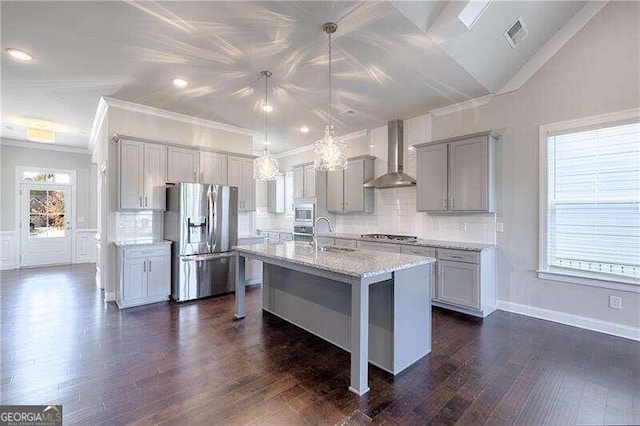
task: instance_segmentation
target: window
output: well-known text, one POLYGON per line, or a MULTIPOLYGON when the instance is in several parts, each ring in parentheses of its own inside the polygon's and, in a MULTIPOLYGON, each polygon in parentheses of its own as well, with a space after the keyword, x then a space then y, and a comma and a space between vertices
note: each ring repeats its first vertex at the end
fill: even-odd
POLYGON ((546 183, 546 195, 542 211, 544 216, 541 253, 541 272, 559 272, 569 275, 613 281, 640 283, 640 122, 624 122, 600 124, 594 127, 575 129, 567 129, 546 133, 546 183))
POLYGON ((23 182, 44 183, 51 183, 68 184, 71 182, 71 178, 70 174, 66 173, 50 173, 30 171, 23 171, 22 178, 23 182))

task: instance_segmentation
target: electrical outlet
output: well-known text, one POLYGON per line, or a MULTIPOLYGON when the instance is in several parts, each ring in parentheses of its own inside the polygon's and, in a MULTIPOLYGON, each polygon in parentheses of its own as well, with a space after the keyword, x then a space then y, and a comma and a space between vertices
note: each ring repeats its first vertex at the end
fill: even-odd
POLYGON ((121 221, 118 221, 118 227, 121 229, 125 228, 125 222, 123 220, 119 220, 121 221))
POLYGON ((142 227, 144 227, 145 228, 150 226, 150 222, 149 219, 142 219, 141 223, 142 227))
POLYGON ((462 231, 466 231, 467 229, 467 223, 465 222, 459 222, 458 225, 459 230, 462 231))
POLYGON ((439 230, 440 228, 440 224, 439 220, 435 220, 433 226, 434 230, 439 230))
POLYGON ((615 296, 609 296, 609 308, 618 310, 622 309, 622 301, 621 297, 615 296))
POLYGON ((502 222, 497 222, 496 225, 496 232, 500 233, 504 232, 504 223, 502 222))

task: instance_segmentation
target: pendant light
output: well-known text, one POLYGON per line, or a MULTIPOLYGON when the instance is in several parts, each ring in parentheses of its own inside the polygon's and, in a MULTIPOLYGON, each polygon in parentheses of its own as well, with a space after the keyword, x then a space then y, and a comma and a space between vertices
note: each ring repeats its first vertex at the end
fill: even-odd
POLYGON ((331 36, 337 29, 337 24, 333 23, 325 23, 322 27, 323 31, 327 33, 329 37, 329 94, 328 117, 328 121, 325 128, 325 134, 323 139, 316 142, 314 151, 315 153, 314 165, 317 170, 328 171, 341 170, 345 169, 347 165, 346 146, 339 138, 335 136, 332 121, 332 101, 331 68, 332 57, 331 56, 331 36))
POLYGON ((265 78, 265 101, 262 109, 264 112, 264 145, 262 155, 254 160, 253 169, 253 177, 258 180, 269 181, 277 180, 279 173, 278 161, 271 155, 269 148, 270 143, 268 140, 268 114, 271 109, 268 103, 268 78, 272 76, 271 71, 260 71, 260 76, 265 78))

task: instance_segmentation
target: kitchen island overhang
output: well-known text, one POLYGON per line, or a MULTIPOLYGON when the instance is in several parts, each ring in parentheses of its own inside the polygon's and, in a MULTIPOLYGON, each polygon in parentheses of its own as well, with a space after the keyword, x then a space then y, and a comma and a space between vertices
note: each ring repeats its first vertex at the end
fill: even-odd
POLYGON ((340 347, 351 353, 350 380, 349 390, 360 396, 368 391, 367 367, 369 362, 395 375, 404 370, 431 351, 431 306, 430 302, 431 272, 435 259, 420 256, 335 248, 324 251, 315 251, 308 243, 288 242, 284 244, 261 244, 236 247, 236 318, 245 317, 245 257, 263 261, 263 309, 340 347))

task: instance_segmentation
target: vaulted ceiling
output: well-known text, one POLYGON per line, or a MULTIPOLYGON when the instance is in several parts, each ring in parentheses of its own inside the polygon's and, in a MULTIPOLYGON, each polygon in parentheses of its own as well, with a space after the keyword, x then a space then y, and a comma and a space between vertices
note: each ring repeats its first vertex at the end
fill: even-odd
POLYGON ((57 123, 57 144, 86 147, 99 96, 107 96, 260 131, 264 122, 260 108, 264 94, 264 82, 257 80, 260 70, 272 70, 269 102, 274 108, 269 117, 274 152, 311 143, 321 136, 327 111, 327 37, 320 27, 327 20, 339 23, 334 39, 333 74, 334 112, 338 134, 381 125, 391 118, 407 118, 427 111, 495 92, 581 8, 584 2, 492 2, 473 29, 449 31, 446 15, 464 2, 426 2, 426 8, 404 8, 391 2, 274 2, 62 2, 2 1, 2 78, 3 138, 24 139, 24 128, 33 120, 57 123), (511 49, 501 35, 520 15, 527 21, 530 37, 521 49, 511 49), (4 51, 13 46, 33 54, 36 60, 26 63, 14 61, 4 51), (176 88, 171 82, 177 76, 190 82, 187 88, 176 88), (305 136, 297 130, 304 124, 311 129, 305 136), (343 113, 348 110, 357 111, 352 115, 343 113))

